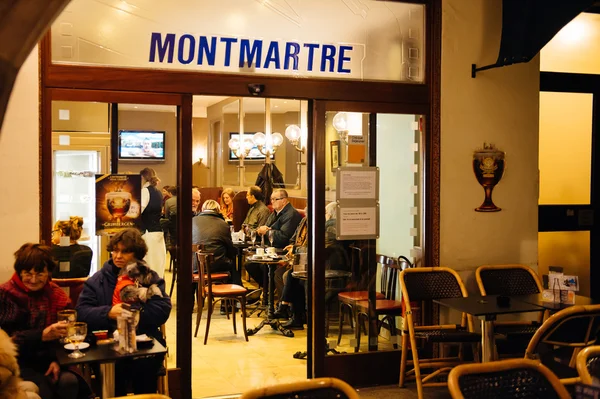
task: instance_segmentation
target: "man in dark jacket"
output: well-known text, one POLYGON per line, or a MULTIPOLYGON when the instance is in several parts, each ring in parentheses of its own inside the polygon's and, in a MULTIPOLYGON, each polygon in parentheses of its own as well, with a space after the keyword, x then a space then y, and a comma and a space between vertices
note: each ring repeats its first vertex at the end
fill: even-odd
MULTIPOLYGON (((231 282, 234 284, 242 285, 241 277, 235 266, 236 252, 231 237, 229 226, 220 213, 220 207, 219 203, 213 200, 206 200, 202 206, 202 212, 192 219, 192 244, 201 244, 204 250, 214 253, 214 257, 211 266, 211 272, 229 272, 231 276, 231 282)), ((197 270, 196 258, 194 255, 193 259, 194 265, 194 269, 197 270)))
POLYGON ((261 190, 258 186, 251 186, 247 191, 246 198, 250 207, 243 223, 253 230, 266 223, 271 213, 268 207, 263 202, 264 197, 261 190))
MULTIPOLYGON (((272 233, 273 240, 270 244, 274 247, 279 248, 283 248, 287 246, 296 229, 302 218, 299 212, 289 203, 287 191, 282 189, 275 189, 271 196, 271 201, 274 211, 270 216, 265 225, 258 227, 257 234, 269 237, 272 233)), ((259 263, 246 263, 245 267, 250 276, 261 286, 263 285, 264 271, 264 265, 259 263)))
MULTIPOLYGON (((78 321, 87 322, 89 332, 96 330, 108 330, 112 333, 116 328, 116 320, 121 314, 123 304, 113 305, 113 293, 122 268, 133 262, 139 262, 146 255, 147 247, 138 229, 126 229, 119 232, 112 237, 107 248, 111 253, 111 257, 100 270, 87 280, 79 297, 76 309, 78 313, 78 321)), ((128 380, 132 382, 134 393, 156 393, 158 372, 162 365, 163 357, 154 357, 134 360, 120 361, 116 366, 116 373, 115 396, 125 396, 128 380)), ((172 306, 171 301, 165 290, 165 282, 156 272, 152 271, 152 280, 155 281, 162 294, 148 299, 141 307, 140 318, 137 328, 137 335, 146 334, 153 337, 164 345, 166 344, 158 327, 166 322, 170 314, 172 306)))

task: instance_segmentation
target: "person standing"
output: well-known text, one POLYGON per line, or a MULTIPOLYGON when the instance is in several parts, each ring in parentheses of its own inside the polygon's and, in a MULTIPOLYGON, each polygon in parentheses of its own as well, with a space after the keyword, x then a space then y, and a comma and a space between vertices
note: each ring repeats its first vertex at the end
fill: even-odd
POLYGON ((55 259, 59 262, 69 262, 68 270, 63 271, 59 270, 55 271, 53 277, 58 278, 81 278, 89 276, 90 272, 93 255, 92 249, 87 246, 78 244, 77 240, 81 238, 82 233, 83 217, 79 216, 71 216, 69 220, 60 220, 56 222, 52 231, 51 241, 52 243, 52 252, 55 259), (69 237, 69 246, 61 246, 61 237, 69 237))
POLYGON ((261 189, 257 186, 252 186, 248 188, 246 196, 247 201, 250 207, 243 223, 253 230, 260 226, 265 225, 271 213, 268 207, 264 203, 264 197, 261 189))
POLYGON ((141 228, 142 236, 148 248, 148 252, 143 260, 147 263, 152 270, 156 271, 161 278, 164 276, 164 271, 166 259, 166 248, 164 236, 160 223, 163 197, 157 186, 160 180, 153 168, 144 168, 140 173, 144 182, 141 195, 141 218, 142 224, 141 228))

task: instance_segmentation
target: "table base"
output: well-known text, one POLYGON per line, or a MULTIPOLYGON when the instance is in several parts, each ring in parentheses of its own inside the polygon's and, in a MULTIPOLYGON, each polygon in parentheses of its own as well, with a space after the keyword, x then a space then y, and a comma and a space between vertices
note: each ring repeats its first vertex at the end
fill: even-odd
POLYGON ((102 398, 104 399, 113 398, 115 395, 115 363, 100 363, 100 369, 102 384, 102 398))
POLYGON ((273 330, 277 330, 287 337, 294 337, 293 331, 284 327, 277 319, 268 319, 261 320, 260 324, 254 328, 247 330, 247 335, 250 336, 255 334, 262 329, 265 325, 269 325, 273 330))
POLYGON ((482 348, 482 363, 490 362, 495 360, 495 348, 494 321, 490 320, 482 319, 481 322, 482 348))

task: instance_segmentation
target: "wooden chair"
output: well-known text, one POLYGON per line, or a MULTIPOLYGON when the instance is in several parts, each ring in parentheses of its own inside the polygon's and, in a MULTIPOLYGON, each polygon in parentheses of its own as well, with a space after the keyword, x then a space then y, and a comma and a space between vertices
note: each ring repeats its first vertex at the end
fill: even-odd
MULTIPOLYGON (((463 344, 459 347, 458 357, 445 357, 419 360, 417 339, 423 339, 431 343, 458 343, 462 344, 469 343, 475 346, 481 339, 480 334, 473 333, 473 326, 472 317, 463 313, 461 319, 461 324, 433 325, 416 326, 413 319, 411 301, 426 301, 447 298, 468 297, 467 291, 459 275, 452 269, 445 267, 408 268, 400 273, 400 282, 405 309, 405 318, 402 333, 402 347, 400 377, 399 387, 403 387, 406 377, 414 375, 416 381, 418 398, 423 399, 423 386, 435 386, 446 385, 442 382, 428 382, 442 373, 449 371, 453 366, 463 362, 463 344), (412 370, 407 371, 409 342, 412 355, 412 370), (422 376, 421 369, 437 369, 430 374, 422 376)), ((473 354, 477 359, 477 353, 473 354)))
MULTIPOLYGON (((377 261, 381 266, 381 292, 385 297, 382 299, 376 299, 375 313, 377 317, 378 329, 379 331, 386 321, 387 321, 394 349, 398 349, 396 326, 395 320, 397 316, 402 316, 402 302, 396 299, 396 295, 398 287, 398 277, 401 270, 399 265, 396 259, 378 255, 377 261)), ((363 300, 355 302, 356 313, 357 314, 356 321, 357 327, 355 331, 356 344, 355 351, 356 353, 360 347, 360 337, 361 336, 360 321, 361 316, 368 321, 369 307, 369 300, 363 300)))
POLYGON ((56 279, 52 279, 53 282, 63 289, 70 298, 73 306, 76 306, 78 298, 82 291, 85 283, 89 277, 83 278, 76 278, 56 279))
POLYGON ((525 353, 525 358, 540 361, 557 375, 565 385, 579 383, 579 376, 575 367, 578 353, 584 348, 595 344, 597 340, 597 335, 600 331, 600 305, 589 305, 587 306, 573 306, 562 310, 549 317, 538 329, 529 343, 525 353))
POLYGON ((269 386, 253 389, 242 394, 241 399, 286 399, 290 398, 299 399, 327 398, 346 399, 359 399, 358 393, 348 383, 336 378, 315 378, 306 380, 269 386))
POLYGON ((448 377, 448 384, 450 393, 453 399, 476 399, 484 398, 488 399, 505 398, 526 398, 567 399, 571 397, 559 380, 548 368, 538 362, 524 359, 512 359, 485 363, 460 365, 452 369, 448 377))
MULTIPOLYGON (((196 255, 198 262, 199 273, 198 292, 198 298, 206 296, 208 304, 207 325, 204 340, 206 346, 209 332, 211 317, 216 303, 223 300, 234 304, 234 300, 241 304, 241 313, 245 340, 248 341, 246 325, 246 295, 247 291, 244 287, 234 284, 214 284, 210 268, 213 257, 212 253, 197 251, 196 255), (202 291, 203 295, 199 295, 202 291)), ((200 324, 204 299, 202 303, 198 302, 198 309, 194 337, 196 337, 200 324)), ((232 314, 234 334, 237 334, 236 323, 236 306, 232 306, 232 314)))
POLYGON ((596 345, 594 346, 590 346, 580 351, 576 359, 576 368, 582 384, 591 385, 594 383, 594 379, 600 380, 600 346, 596 345))
MULTIPOLYGON (((476 279, 481 296, 492 295, 498 295, 513 296, 535 294, 541 293, 543 289, 541 281, 535 271, 525 265, 517 264, 508 264, 504 265, 488 265, 480 266, 476 271, 476 279)), ((532 337, 543 321, 545 312, 540 312, 537 321, 502 321, 494 323, 494 331, 507 337, 506 341, 510 346, 508 350, 513 357, 523 355, 527 343, 532 337), (516 345, 519 350, 513 351, 516 345), (518 348, 519 341, 523 344, 518 348)), ((504 343, 500 340, 498 347, 504 343)))
MULTIPOLYGON (((361 273, 363 269, 363 252, 361 248, 356 246, 350 246, 351 256, 351 266, 352 276, 354 283, 359 289, 355 291, 346 291, 338 293, 339 308, 338 321, 338 345, 340 344, 343 330, 344 318, 344 310, 347 310, 351 328, 354 328, 354 321, 356 318, 356 302, 361 301, 368 300, 368 291, 364 290, 364 284, 360 284, 361 273)), ((376 261, 378 265, 384 265, 387 261, 386 255, 376 255, 376 261)), ((376 299, 385 299, 385 295, 381 292, 376 292, 376 299)), ((385 286, 385 284, 382 279, 382 285, 385 286)))

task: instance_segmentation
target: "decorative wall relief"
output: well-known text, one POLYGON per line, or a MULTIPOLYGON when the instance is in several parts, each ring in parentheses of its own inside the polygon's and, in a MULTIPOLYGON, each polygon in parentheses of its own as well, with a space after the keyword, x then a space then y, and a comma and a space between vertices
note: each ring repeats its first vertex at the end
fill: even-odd
POLYGON ((474 211, 483 212, 496 212, 502 210, 494 204, 492 200, 492 192, 494 188, 499 182, 503 176, 505 165, 505 153, 499 150, 492 144, 484 143, 483 149, 475 150, 473 156, 473 169, 478 182, 483 186, 485 194, 485 198, 483 203, 478 207, 474 211))

